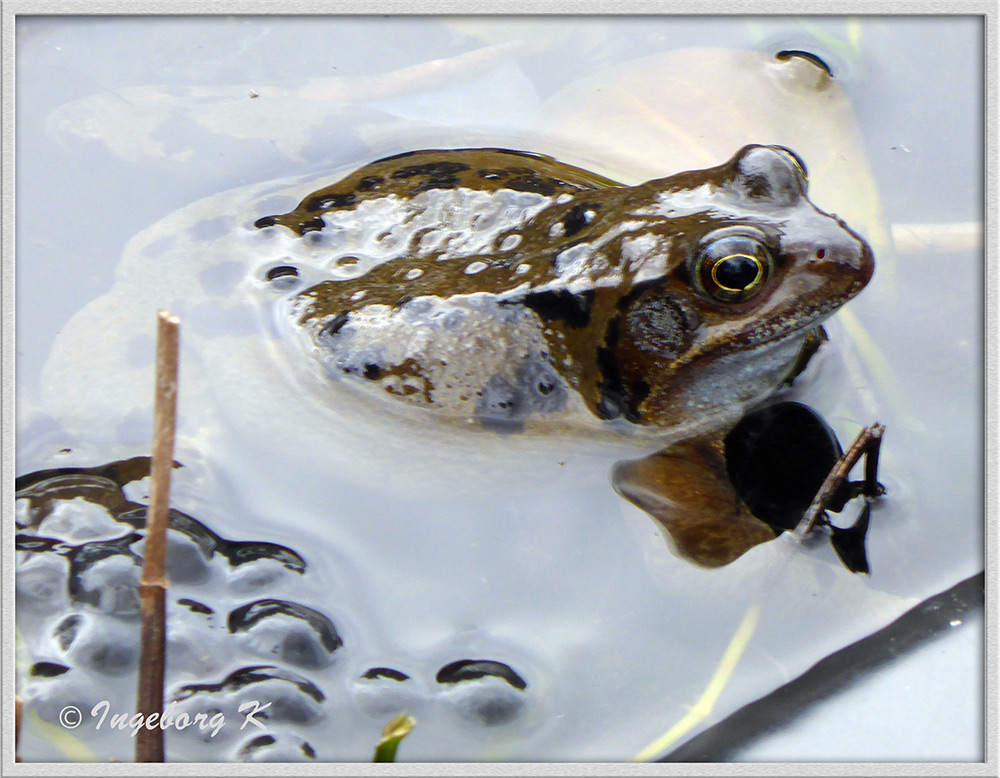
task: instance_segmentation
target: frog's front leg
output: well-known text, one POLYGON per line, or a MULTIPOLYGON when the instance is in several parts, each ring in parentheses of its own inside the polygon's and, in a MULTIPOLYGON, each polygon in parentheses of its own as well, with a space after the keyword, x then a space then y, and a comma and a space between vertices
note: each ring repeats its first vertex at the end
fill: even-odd
POLYGON ((725 463, 721 436, 679 442, 643 459, 619 462, 614 467, 612 477, 614 487, 618 493, 651 515, 664 528, 680 556, 700 566, 712 568, 727 565, 756 545, 774 539, 777 535, 767 524, 753 516, 730 482, 725 463))

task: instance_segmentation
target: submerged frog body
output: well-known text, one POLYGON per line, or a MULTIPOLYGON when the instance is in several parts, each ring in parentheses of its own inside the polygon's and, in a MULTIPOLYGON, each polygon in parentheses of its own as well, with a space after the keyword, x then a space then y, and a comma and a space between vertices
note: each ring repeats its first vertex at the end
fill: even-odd
MULTIPOLYGON (((817 209, 808 199, 805 165, 784 147, 751 145, 718 167, 625 186, 544 156, 498 149, 427 150, 379 160, 308 196, 292 212, 258 219, 257 228, 292 230, 321 258, 328 274, 287 297, 288 313, 322 363, 335 375, 349 375, 407 401, 451 415, 477 419, 485 428, 513 430, 574 414, 667 435, 685 450, 676 477, 672 458, 659 456, 656 473, 632 477, 619 468, 615 487, 650 512, 675 511, 678 487, 705 502, 690 471, 718 474, 706 488, 729 499, 718 437, 748 403, 766 396, 786 379, 817 326, 866 285, 875 267, 869 246, 840 220, 817 209), (652 495, 670 494, 663 508, 652 495)), ((729 525, 747 525, 750 537, 722 550, 684 550, 675 520, 658 516, 683 554, 703 565, 722 564, 774 533, 747 512, 729 525)), ((295 266, 277 265, 265 273, 273 284, 299 272, 295 266)))

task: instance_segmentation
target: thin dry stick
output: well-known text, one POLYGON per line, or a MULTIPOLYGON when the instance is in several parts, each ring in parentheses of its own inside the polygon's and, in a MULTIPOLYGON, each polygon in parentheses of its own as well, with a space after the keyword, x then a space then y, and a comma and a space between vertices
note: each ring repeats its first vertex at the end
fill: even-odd
POLYGON ((136 762, 164 762, 163 731, 158 720, 163 708, 165 656, 165 594, 167 583, 164 572, 166 533, 169 521, 169 489, 173 457, 176 417, 178 346, 178 318, 161 310, 158 314, 155 399, 150 498, 147 510, 144 559, 139 587, 142 625, 137 708, 147 725, 139 729, 136 735, 136 762), (157 725, 149 729, 150 723, 157 725))
POLYGON ((877 423, 862 429, 848 450, 843 454, 822 484, 813 501, 794 531, 795 536, 801 538, 809 534, 825 509, 827 504, 834 492, 847 477, 851 469, 865 453, 869 454, 866 464, 866 478, 874 484, 877 470, 877 446, 885 431, 885 425, 877 423))
POLYGON ((22 698, 17 694, 15 697, 15 750, 14 761, 19 763, 20 759, 18 753, 20 730, 21 732, 21 727, 23 704, 22 698))

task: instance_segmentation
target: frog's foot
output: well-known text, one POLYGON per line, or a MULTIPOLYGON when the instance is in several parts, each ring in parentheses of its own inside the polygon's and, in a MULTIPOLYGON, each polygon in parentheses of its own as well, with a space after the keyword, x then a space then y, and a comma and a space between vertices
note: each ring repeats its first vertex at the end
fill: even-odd
POLYGON ((866 509, 872 500, 885 494, 885 488, 877 479, 879 456, 885 425, 874 423, 861 431, 846 452, 840 455, 821 485, 814 499, 802 519, 795 528, 796 535, 805 536, 818 524, 830 524, 824 517, 826 510, 840 512, 849 499, 859 496, 865 497, 866 509), (859 482, 847 480, 850 470, 863 458, 865 462, 864 480, 859 482))
POLYGON ((617 463, 611 476, 617 492, 650 514, 663 526, 680 556, 703 567, 723 567, 754 546, 788 530, 801 539, 823 527, 843 564, 854 573, 869 573, 865 544, 872 503, 886 492, 876 477, 884 426, 877 423, 863 429, 845 453, 834 433, 815 411, 799 403, 780 402, 752 411, 725 437, 714 436, 680 442, 644 459, 617 463), (840 513, 852 499, 863 497, 864 505, 853 525, 842 527, 832 523, 827 512, 840 513), (848 481, 851 470, 864 459, 864 480, 848 481))
POLYGON ((877 480, 878 462, 882 439, 885 431, 885 425, 876 423, 863 429, 846 452, 841 455, 820 487, 814 500, 795 529, 795 534, 801 537, 811 533, 816 526, 824 526, 829 529, 832 546, 843 563, 851 572, 869 574, 870 570, 866 549, 866 538, 869 524, 872 501, 877 499, 885 493, 885 487, 877 480), (831 522, 826 511, 840 512, 847 502, 856 497, 864 497, 864 505, 856 521, 849 527, 838 527, 831 522), (865 462, 864 477, 863 481, 848 481, 847 477, 854 465, 863 458, 865 462))
POLYGON ((752 514, 730 483, 719 438, 684 441, 640 460, 618 462, 613 469, 612 482, 617 492, 652 516, 664 529, 681 557, 703 567, 714 568, 729 564, 751 548, 776 537, 775 531, 752 514))

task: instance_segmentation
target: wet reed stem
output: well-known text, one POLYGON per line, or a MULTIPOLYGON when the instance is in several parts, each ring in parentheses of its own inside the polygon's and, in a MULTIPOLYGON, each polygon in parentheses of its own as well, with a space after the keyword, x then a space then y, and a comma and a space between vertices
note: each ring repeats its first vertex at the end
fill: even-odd
POLYGON ((165 595, 167 584, 164 569, 166 546, 166 533, 169 522, 169 492, 175 436, 178 363, 179 319, 165 311, 159 311, 157 323, 156 379, 150 497, 147 510, 144 558, 139 587, 142 624, 137 709, 146 724, 136 733, 135 756, 136 762, 164 762, 163 729, 158 721, 163 709, 166 639, 165 630, 165 595))

